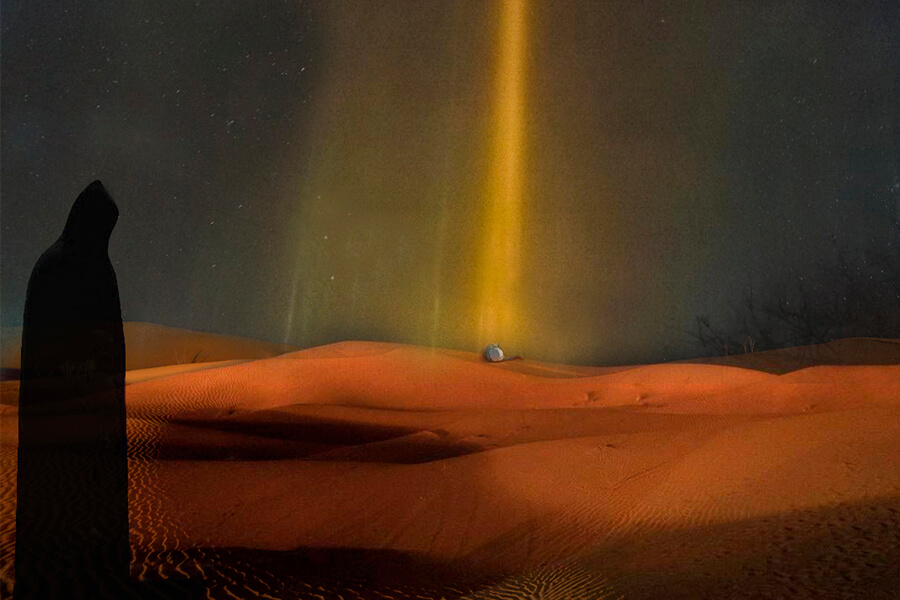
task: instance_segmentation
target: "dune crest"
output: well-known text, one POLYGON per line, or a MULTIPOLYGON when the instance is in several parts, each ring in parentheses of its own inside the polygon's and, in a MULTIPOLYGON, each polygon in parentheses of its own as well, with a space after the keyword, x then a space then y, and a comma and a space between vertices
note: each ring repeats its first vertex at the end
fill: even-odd
MULTIPOLYGON (((298 350, 297 347, 232 336, 213 334, 143 322, 124 322, 124 330, 127 350, 125 367, 129 370, 230 360, 267 358, 298 350)), ((5 327, 0 330, 0 367, 7 372, 17 372, 20 367, 21 327, 5 327)))

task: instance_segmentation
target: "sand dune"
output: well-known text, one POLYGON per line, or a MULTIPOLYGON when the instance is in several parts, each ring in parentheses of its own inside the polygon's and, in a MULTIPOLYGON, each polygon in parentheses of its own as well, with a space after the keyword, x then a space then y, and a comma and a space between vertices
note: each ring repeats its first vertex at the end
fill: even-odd
MULTIPOLYGON (((208 581, 211 598, 757 598, 762 597, 889 598, 900 585, 900 437, 900 365, 892 363, 893 342, 849 340, 839 345, 843 363, 790 369, 687 363, 611 368, 573 367, 521 361, 489 365, 476 354, 382 343, 348 342, 258 360, 182 365, 128 373, 130 494, 134 576, 190 576, 208 581)), ((15 477, 15 384, 4 381, 0 551, 4 589, 11 587, 13 488, 15 477)))
POLYGON ((727 356, 681 361, 679 362, 714 364, 736 366, 780 374, 813 366, 832 365, 885 365, 900 364, 900 340, 873 338, 847 338, 821 344, 811 345, 768 351, 736 353, 727 356))
MULTIPOLYGON (((125 369, 130 370, 177 365, 184 365, 241 359, 252 359, 267 358, 297 350, 296 347, 231 336, 212 334, 142 322, 125 322, 124 329, 127 352, 125 369)), ((5 373, 15 373, 20 369, 21 327, 5 327, 0 330, 0 365, 5 373)))

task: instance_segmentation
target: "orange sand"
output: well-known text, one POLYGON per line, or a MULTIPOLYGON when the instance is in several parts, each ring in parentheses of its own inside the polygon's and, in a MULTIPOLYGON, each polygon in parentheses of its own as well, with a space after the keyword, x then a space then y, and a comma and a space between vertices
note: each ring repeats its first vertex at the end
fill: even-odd
MULTIPOLYGON (((205 333, 141 322, 127 322, 123 324, 127 351, 125 368, 129 370, 174 365, 183 365, 239 359, 255 359, 272 357, 298 349, 296 347, 236 337, 205 333)), ((17 371, 20 367, 21 327, 9 327, 0 329, 0 366, 5 370, 17 371)))
MULTIPOLYGON (((129 372, 126 392, 129 414, 132 539, 135 575, 187 575, 211 582, 210 598, 405 597, 438 598, 667 598, 732 597, 889 598, 900 585, 895 566, 900 559, 900 365, 890 364, 900 342, 888 340, 843 340, 829 351, 828 365, 791 370, 792 350, 744 359, 753 369, 728 356, 731 365, 677 363, 626 368, 587 368, 522 361, 489 365, 476 354, 381 343, 348 342, 257 360, 261 345, 229 338, 218 347, 212 335, 202 339, 212 365, 184 364, 129 372)), ((15 464, 16 382, 3 382, 1 552, 4 589, 11 586, 15 464)), ((152 341, 153 326, 141 345, 129 346, 129 364, 160 367, 163 345, 152 341)), ((165 328, 156 330, 174 339, 183 334, 165 328)))

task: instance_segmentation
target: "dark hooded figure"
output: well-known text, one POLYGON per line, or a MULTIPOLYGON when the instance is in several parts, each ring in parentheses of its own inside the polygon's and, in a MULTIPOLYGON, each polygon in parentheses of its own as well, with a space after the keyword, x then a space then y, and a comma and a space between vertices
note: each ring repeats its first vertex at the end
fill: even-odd
POLYGON ((126 441, 124 392, 125 344, 116 276, 108 255, 108 244, 119 210, 100 182, 94 181, 77 197, 60 238, 43 253, 32 271, 27 290, 22 339, 17 506, 16 514, 15 597, 20 600, 63 598, 128 598, 129 562, 126 441))

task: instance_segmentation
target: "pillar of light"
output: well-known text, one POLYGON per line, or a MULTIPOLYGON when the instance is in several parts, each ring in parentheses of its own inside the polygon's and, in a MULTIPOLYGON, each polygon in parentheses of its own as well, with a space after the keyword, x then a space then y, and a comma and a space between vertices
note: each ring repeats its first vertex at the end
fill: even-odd
POLYGON ((479 309, 478 336, 481 344, 491 341, 515 341, 518 337, 517 319, 520 319, 518 283, 520 278, 522 233, 522 189, 525 41, 526 0, 502 0, 494 111, 491 130, 491 164, 484 200, 483 235, 479 249, 479 309))

